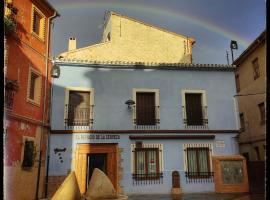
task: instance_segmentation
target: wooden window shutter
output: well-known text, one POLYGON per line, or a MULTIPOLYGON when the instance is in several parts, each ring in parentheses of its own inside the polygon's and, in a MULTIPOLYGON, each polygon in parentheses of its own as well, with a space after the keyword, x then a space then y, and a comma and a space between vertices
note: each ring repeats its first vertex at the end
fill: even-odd
POLYGON ((42 17, 40 21, 40 36, 44 41, 45 39, 45 25, 46 25, 45 21, 45 17, 42 17))
POLYGON ((187 121, 187 125, 203 125, 203 121, 202 104, 202 94, 188 93, 185 94, 186 104, 186 109, 187 121))
POLYGON ((138 126, 139 125, 155 125, 155 93, 145 93, 141 92, 136 94, 136 112, 137 116, 136 117, 138 126))

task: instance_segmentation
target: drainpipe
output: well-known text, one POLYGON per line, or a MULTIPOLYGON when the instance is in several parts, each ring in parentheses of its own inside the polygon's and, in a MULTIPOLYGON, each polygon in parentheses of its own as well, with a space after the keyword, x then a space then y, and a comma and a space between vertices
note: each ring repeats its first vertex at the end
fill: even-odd
MULTIPOLYGON (((55 11, 53 16, 50 16, 48 19, 47 28, 48 32, 46 40, 46 60, 45 65, 46 75, 44 81, 44 91, 43 106, 42 121, 42 125, 40 139, 40 148, 38 164, 38 172, 37 179, 36 190, 35 199, 38 200, 39 187, 40 179, 40 175, 42 159, 42 153, 43 135, 44 130, 43 132, 45 121, 44 123, 46 105, 47 93, 47 87, 48 71, 49 53, 49 46, 50 32, 50 27, 52 19, 57 18, 55 17, 61 16, 55 11)), ((48 134, 49 136, 49 131, 48 134)))

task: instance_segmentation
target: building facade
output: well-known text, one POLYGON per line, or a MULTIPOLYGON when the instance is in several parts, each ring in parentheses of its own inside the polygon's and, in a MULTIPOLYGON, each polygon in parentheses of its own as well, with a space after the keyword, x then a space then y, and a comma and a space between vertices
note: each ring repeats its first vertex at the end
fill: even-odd
POLYGON ((5 75, 4 124, 4 199, 34 199, 43 196, 44 191, 45 171, 45 161, 47 138, 47 134, 49 130, 49 117, 50 81, 49 72, 51 68, 50 53, 50 28, 51 20, 59 15, 55 9, 46 1, 28 1, 8 0, 4 2, 5 4, 5 13, 4 17, 5 33, 5 66, 4 71, 5 75))
POLYGON ((234 97, 236 93, 234 75, 235 66, 226 65, 204 65, 191 63, 191 51, 194 40, 190 38, 189 45, 190 55, 186 55, 183 39, 189 39, 163 30, 111 12, 103 32, 102 43, 84 48, 76 49, 76 38, 69 38, 69 51, 59 55, 54 64, 60 68, 61 74, 59 78, 54 79, 52 98, 52 109, 50 143, 49 190, 50 197, 71 171, 75 171, 81 193, 85 193, 94 168, 98 168, 106 173, 119 193, 132 194, 158 194, 202 192, 248 192, 248 182, 244 157, 239 155, 237 137, 239 132, 237 107, 234 97), (149 34, 145 31, 138 35, 139 28, 148 30, 149 34), (123 46, 124 52, 118 50, 123 46), (150 39, 145 42, 143 37, 150 39))
POLYGON ((264 31, 254 41, 237 59, 234 63, 237 67, 235 73, 237 92, 237 98, 239 106, 239 115, 241 127, 241 132, 239 136, 239 141, 240 153, 246 157, 250 164, 250 178, 253 180, 249 182, 256 184, 251 188, 254 188, 260 184, 264 190, 264 171, 266 147, 266 118, 265 114, 266 106, 266 31, 264 31), (255 171, 261 174, 254 174, 255 171))
POLYGON ((70 38, 69 51, 61 54, 60 57, 71 59, 80 59, 85 60, 85 58, 90 60, 111 61, 141 62, 174 63, 192 63, 192 47, 195 42, 193 38, 178 34, 169 31, 123 15, 113 12, 108 12, 105 17, 104 26, 101 42, 97 44, 82 48, 76 49, 76 38, 70 38))

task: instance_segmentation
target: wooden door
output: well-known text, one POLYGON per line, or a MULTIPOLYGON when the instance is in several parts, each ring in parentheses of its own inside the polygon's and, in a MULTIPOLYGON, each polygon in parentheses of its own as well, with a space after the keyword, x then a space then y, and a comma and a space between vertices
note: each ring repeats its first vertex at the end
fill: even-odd
POLYGON ((97 153, 102 153, 107 154, 107 161, 106 165, 107 169, 106 168, 108 178, 110 179, 116 190, 117 192, 118 186, 118 166, 117 168, 118 158, 117 160, 118 151, 117 144, 78 144, 76 149, 75 158, 75 172, 78 182, 81 193, 83 194, 86 192, 87 176, 87 155, 97 153))

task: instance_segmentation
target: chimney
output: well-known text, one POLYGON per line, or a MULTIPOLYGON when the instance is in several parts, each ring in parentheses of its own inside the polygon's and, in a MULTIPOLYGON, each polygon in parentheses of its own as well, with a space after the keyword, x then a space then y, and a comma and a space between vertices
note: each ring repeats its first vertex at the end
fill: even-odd
POLYGON ((75 50, 76 48, 76 38, 75 37, 71 37, 69 38, 68 51, 75 50))

